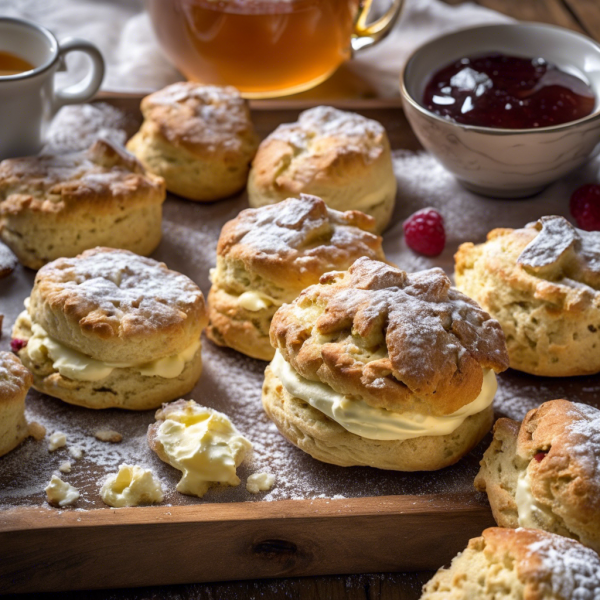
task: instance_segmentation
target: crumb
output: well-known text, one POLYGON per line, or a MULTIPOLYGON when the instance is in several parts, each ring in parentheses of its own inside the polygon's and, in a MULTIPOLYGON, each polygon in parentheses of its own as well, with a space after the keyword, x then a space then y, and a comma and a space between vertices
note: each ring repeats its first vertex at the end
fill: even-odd
POLYGON ((256 494, 262 491, 267 491, 271 489, 275 481, 275 476, 271 474, 265 473, 253 473, 248 477, 246 487, 247 491, 251 493, 256 494))
POLYGON ((53 475, 50 481, 45 489, 47 501, 50 505, 57 507, 62 507, 74 504, 78 499, 80 495, 79 490, 67 483, 61 480, 57 475, 53 475))
POLYGON ((38 441, 42 440, 46 435, 46 428, 37 422, 33 421, 28 424, 28 435, 32 437, 38 441))
POLYGON ((83 449, 79 446, 71 446, 69 449, 69 453, 71 457, 75 460, 78 460, 82 458, 83 454, 83 449))
POLYGON ((69 473, 71 470, 71 463, 68 461, 64 461, 59 467, 59 471, 63 473, 69 473))
POLYGON ((97 430, 94 434, 95 438, 102 442, 117 443, 121 442, 123 438, 121 434, 113 430, 97 430))
POLYGON ((66 441, 67 439, 66 434, 58 431, 50 435, 48 449, 50 453, 66 445, 66 441))

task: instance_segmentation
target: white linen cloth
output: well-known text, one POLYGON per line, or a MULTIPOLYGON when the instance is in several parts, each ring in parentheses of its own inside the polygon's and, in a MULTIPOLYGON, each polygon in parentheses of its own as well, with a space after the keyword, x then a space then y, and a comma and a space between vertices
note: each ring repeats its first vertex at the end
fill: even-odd
MULTIPOLYGON (((143 0, 0 0, 0 15, 26 18, 47 27, 60 39, 71 36, 87 39, 99 47, 105 59, 107 67, 103 90, 146 93, 183 78, 163 55, 155 38, 148 15, 144 11, 143 0)), ((406 0, 403 13, 390 36, 377 46, 359 53, 348 67, 370 83, 380 96, 394 96, 398 94, 398 75, 406 58, 418 45, 442 33, 482 23, 504 22, 510 19, 494 11, 469 3, 454 7, 445 4, 438 0, 406 0)), ((68 62, 69 73, 62 76, 62 80, 77 81, 87 64, 82 56, 72 55, 68 62)), ((382 10, 388 4, 388 0, 374 0, 374 10, 382 10)))

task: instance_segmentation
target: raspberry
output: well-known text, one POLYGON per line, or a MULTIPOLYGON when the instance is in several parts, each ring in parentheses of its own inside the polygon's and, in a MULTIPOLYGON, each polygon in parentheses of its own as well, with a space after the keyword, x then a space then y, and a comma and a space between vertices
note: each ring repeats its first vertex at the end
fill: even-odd
POLYGON ((27 344, 28 340, 26 340, 15 338, 10 341, 11 350, 16 353, 28 345, 27 344))
POLYGON ((416 212, 407 219, 403 225, 406 243, 413 250, 427 256, 437 256, 442 253, 445 245, 446 238, 443 217, 434 209, 430 208, 426 208, 416 212))
POLYGON ((600 231, 600 185, 596 184, 586 184, 575 191, 572 195, 570 201, 570 210, 577 223, 579 228, 588 231, 600 231))
POLYGON ((534 455, 535 460, 538 462, 540 462, 546 457, 547 453, 548 452, 542 451, 540 451, 534 455))

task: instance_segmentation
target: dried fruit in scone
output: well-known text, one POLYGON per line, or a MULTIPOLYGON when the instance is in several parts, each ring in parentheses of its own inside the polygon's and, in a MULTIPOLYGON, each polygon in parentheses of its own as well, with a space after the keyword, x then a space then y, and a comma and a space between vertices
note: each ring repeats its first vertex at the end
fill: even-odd
POLYGON ((505 334, 512 368, 536 375, 547 376, 574 376, 600 372, 600 232, 588 232, 576 229, 561 216, 546 216, 522 229, 495 229, 488 234, 487 242, 477 245, 466 243, 461 245, 455 257, 455 275, 457 288, 473 298, 501 324, 505 334))
POLYGON ((339 212, 328 208, 321 199, 313 196, 303 195, 298 199, 290 198, 278 204, 245 210, 223 227, 217 248, 217 267, 211 272, 212 286, 208 297, 209 315, 208 337, 217 344, 228 346, 255 358, 270 360, 275 354, 269 340, 269 329, 272 317, 279 306, 294 299, 305 288, 318 282, 323 273, 333 270, 345 270, 358 258, 364 256, 385 261, 381 237, 373 233, 375 219, 358 211, 339 212))
POLYGON ((92 408, 114 407, 140 410, 154 408, 191 390, 200 377, 202 366, 200 335, 207 322, 204 298, 198 286, 185 275, 169 270, 165 264, 122 250, 95 247, 74 258, 58 259, 38 271, 30 298, 13 328, 13 338, 21 342, 19 356, 33 372, 35 389, 68 402, 92 408))
POLYGON ((440 268, 411 274, 382 262, 361 257, 346 271, 323 274, 319 283, 304 290, 294 302, 282 306, 273 317, 270 340, 277 351, 265 374, 262 401, 267 413, 287 439, 317 459, 343 466, 362 465, 406 471, 438 469, 454 463, 475 446, 490 428, 493 416, 492 403, 496 388, 495 373, 508 368, 505 340, 500 325, 468 298, 456 290, 440 268))
POLYGON ((248 182, 249 203, 253 207, 276 203, 303 193, 321 197, 329 207, 338 210, 358 210, 375 218, 377 232, 382 232, 389 223, 394 208, 397 184, 393 168, 390 146, 386 131, 380 123, 356 113, 342 111, 329 106, 318 106, 302 112, 296 122, 281 125, 262 142, 253 163, 248 182))
POLYGON ((4 455, 20 444, 30 434, 25 416, 25 398, 32 383, 32 375, 15 355, 9 352, 0 352, 0 456, 4 455))
POLYGON ((503 527, 524 527, 540 529, 573 538, 600 552, 600 410, 588 405, 561 400, 551 400, 528 412, 522 423, 500 418, 495 424, 493 441, 483 457, 480 471, 475 480, 475 487, 481 491, 486 491, 497 523, 503 527))
POLYGON ((466 549, 455 557, 449 568, 441 568, 423 588, 422 600, 597 600, 600 596, 600 559, 595 552, 573 540, 539 530, 489 528, 484 530, 481 537, 471 539, 466 549))
POLYGON ((258 139, 251 121, 247 103, 233 86, 222 87, 191 82, 178 82, 145 97, 141 104, 144 121, 140 130, 127 142, 127 148, 136 155, 148 170, 164 178, 169 191, 189 199, 204 202, 214 201, 232 195, 245 187, 251 162, 258 146, 258 139))
POLYGON ((122 248, 147 256, 155 249, 161 238, 162 205, 166 196, 164 182, 161 178, 146 172, 138 160, 121 147, 104 140, 97 140, 87 151, 52 155, 43 155, 4 160, 0 165, 0 237, 14 252, 21 263, 34 270, 57 258, 75 256, 84 250, 99 246, 122 248))

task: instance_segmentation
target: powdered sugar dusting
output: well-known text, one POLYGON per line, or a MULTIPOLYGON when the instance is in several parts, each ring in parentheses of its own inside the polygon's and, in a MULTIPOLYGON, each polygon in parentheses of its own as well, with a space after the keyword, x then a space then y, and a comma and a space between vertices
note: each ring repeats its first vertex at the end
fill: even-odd
POLYGON ((539 541, 529 544, 528 550, 540 557, 545 577, 540 587, 546 588, 543 597, 557 597, 576 600, 600 600, 600 559, 594 551, 572 540, 557 535, 553 535, 539 541))

